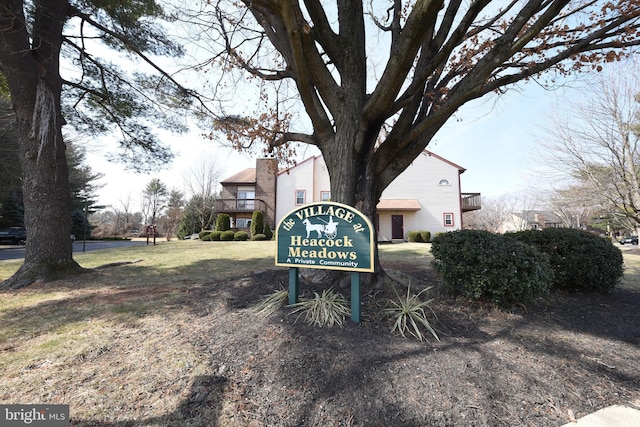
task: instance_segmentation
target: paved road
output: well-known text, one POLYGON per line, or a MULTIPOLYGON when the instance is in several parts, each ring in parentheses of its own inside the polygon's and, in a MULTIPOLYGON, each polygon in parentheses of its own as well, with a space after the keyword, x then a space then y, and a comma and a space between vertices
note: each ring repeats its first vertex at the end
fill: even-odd
MULTIPOLYGON (((136 241, 87 241, 84 249, 86 251, 124 247, 140 245, 146 245, 146 241, 142 240, 136 241)), ((25 249, 23 246, 13 245, 0 245, 0 260, 19 259, 24 259, 25 249)), ((73 243, 73 249, 74 253, 81 253, 83 250, 83 241, 77 241, 73 243)))

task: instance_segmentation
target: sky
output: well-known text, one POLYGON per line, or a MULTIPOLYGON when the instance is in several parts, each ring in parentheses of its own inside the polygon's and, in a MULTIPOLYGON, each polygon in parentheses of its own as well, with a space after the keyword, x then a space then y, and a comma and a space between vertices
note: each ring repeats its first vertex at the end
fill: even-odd
POLYGON ((129 200, 138 210, 144 189, 152 179, 157 178, 163 182, 169 190, 175 189, 186 193, 187 189, 184 182, 184 177, 188 175, 188 171, 204 157, 213 158, 215 167, 220 169, 223 178, 231 175, 241 170, 255 165, 255 160, 205 139, 195 131, 190 133, 177 135, 167 134, 162 134, 163 143, 170 145, 176 156, 173 161, 160 171, 144 174, 138 173, 128 170, 123 164, 106 160, 106 154, 118 148, 104 137, 90 145, 86 154, 87 163, 93 171, 104 175, 97 183, 101 188, 96 192, 98 204, 119 209, 129 200))
MULTIPOLYGON (((535 82, 519 83, 518 90, 510 89, 506 94, 481 98, 464 105, 437 134, 427 149, 466 169, 461 177, 462 193, 480 193, 485 198, 525 192, 532 188, 540 188, 550 181, 545 173, 540 172, 543 167, 537 147, 545 136, 544 128, 554 111, 562 108, 568 98, 579 99, 580 91, 569 86, 552 91, 545 90, 535 82)), ((178 135, 162 134, 162 141, 173 148, 177 158, 163 170, 149 174, 138 174, 127 170, 123 164, 107 162, 107 155, 117 150, 117 146, 107 137, 100 137, 87 145, 87 162, 93 171, 105 175, 98 183, 102 186, 97 192, 98 204, 119 208, 128 199, 133 206, 140 204, 145 186, 154 178, 159 178, 169 189, 186 190, 183 177, 191 167, 205 157, 213 158, 223 177, 228 177, 246 168, 255 166, 255 159, 227 148, 216 142, 204 139, 200 134, 209 133, 209 129, 195 129, 191 133, 178 135)), ((193 57, 201 56, 196 43, 191 43, 189 48, 193 57)), ((318 153, 310 148, 299 160, 318 153)), ((570 85, 585 88, 584 81, 570 85)), ((212 78, 210 73, 203 78, 212 78)))
MULTIPOLYGON (((544 125, 554 110, 558 108, 567 94, 567 90, 547 91, 534 84, 528 84, 520 91, 512 91, 502 96, 476 100, 462 107, 437 135, 427 149, 466 169, 461 178, 462 192, 479 192, 484 197, 493 197, 522 192, 544 179, 539 173, 540 163, 535 148, 539 140, 544 137, 544 125)), ((228 177, 246 168, 255 166, 255 159, 203 138, 199 130, 183 135, 162 134, 163 141, 171 145, 176 154, 174 161, 159 173, 139 174, 127 170, 123 164, 107 162, 105 154, 115 149, 107 138, 102 138, 91 144, 87 154, 87 160, 93 171, 103 173, 104 177, 99 182, 103 187, 97 192, 99 204, 118 208, 129 199, 132 205, 137 206, 140 202, 144 188, 151 179, 158 178, 170 189, 185 191, 183 178, 190 168, 205 156, 213 158, 223 177, 228 177)), ((300 160, 316 153, 312 150, 306 150, 300 160)))
MULTIPOLYGON (((553 111, 565 102, 565 97, 579 95, 578 91, 566 88, 550 91, 544 89, 534 82, 520 84, 518 90, 509 90, 506 94, 481 98, 463 106, 436 136, 427 149, 466 169, 461 177, 462 191, 470 193, 480 192, 484 198, 523 192, 532 187, 539 187, 545 180, 544 174, 540 173, 540 159, 536 151, 540 139, 544 138, 544 127, 553 111)), ((152 178, 159 178, 169 189, 186 190, 182 178, 192 166, 205 156, 215 159, 215 165, 221 169, 223 178, 230 176, 246 168, 255 166, 255 159, 222 146, 218 143, 202 138, 201 133, 208 133, 210 129, 196 130, 188 134, 180 135, 162 134, 163 142, 171 146, 177 155, 174 161, 159 173, 139 174, 126 170, 125 165, 107 162, 105 154, 112 152, 118 148, 103 136, 88 146, 87 161, 93 171, 103 173, 105 177, 98 182, 103 186, 97 191, 98 203, 117 208, 129 198, 134 206, 140 203, 144 187, 152 178)), ((299 160, 318 153, 310 148, 299 160)))
POLYGON ((537 148, 545 136, 545 125, 549 119, 549 115, 560 108, 564 98, 570 94, 565 90, 548 91, 534 84, 530 84, 520 92, 512 91, 498 98, 479 99, 462 107, 458 114, 459 120, 450 120, 428 148, 432 151, 466 169, 461 178, 462 192, 480 192, 484 196, 494 197, 509 194, 519 193, 542 184, 543 178, 539 172, 544 165, 537 148))

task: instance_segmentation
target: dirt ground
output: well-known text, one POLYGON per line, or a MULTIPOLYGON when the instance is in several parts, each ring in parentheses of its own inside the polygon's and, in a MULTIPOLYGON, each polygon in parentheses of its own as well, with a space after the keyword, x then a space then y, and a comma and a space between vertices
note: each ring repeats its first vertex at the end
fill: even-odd
MULTIPOLYGON (((612 404, 640 405, 640 292, 622 287, 610 295, 557 295, 514 310, 501 310, 439 295, 432 304, 441 341, 420 342, 390 333, 390 324, 376 315, 386 302, 384 290, 363 288, 363 322, 359 326, 348 321, 343 328, 315 328, 289 314, 286 308, 264 319, 249 309, 257 297, 287 285, 287 270, 262 270, 226 283, 193 284, 180 302, 189 314, 178 324, 163 325, 160 317, 130 328, 136 342, 152 346, 146 356, 149 373, 137 382, 149 381, 134 395, 121 399, 127 376, 133 375, 126 362, 141 350, 118 333, 109 344, 85 354, 75 362, 73 382, 60 381, 49 395, 63 394, 72 407, 73 426, 324 426, 558 426, 612 404), (174 346, 172 358, 180 359, 180 348, 195 348, 204 368, 194 372, 188 360, 183 361, 185 374, 179 378, 162 378, 153 368, 169 362, 162 347, 174 346), (84 393, 81 381, 104 393, 103 409, 98 410, 95 398, 87 401, 92 407, 82 407, 84 393), (178 396, 179 403, 172 409, 159 412, 152 407, 166 395, 178 396), (107 365, 120 366, 119 371, 99 371, 89 374, 88 368, 107 365)), ((437 284, 437 277, 401 264, 386 265, 388 272, 402 271, 416 289, 437 284)), ((108 296, 119 300, 141 298, 134 292, 108 296)), ((301 292, 311 292, 317 287, 302 281, 301 292)), ((154 289, 146 288, 146 299, 154 289)))
MULTIPOLYGON (((217 288, 203 288, 193 299, 202 303, 192 308, 200 313, 199 322, 192 325, 196 344, 211 362, 213 373, 196 379, 192 385, 194 391, 184 402, 180 410, 195 416, 206 408, 212 426, 218 418, 220 425, 277 426, 558 426, 612 404, 640 404, 640 293, 620 290, 609 296, 558 295, 523 309, 504 311, 470 305, 461 300, 437 298, 433 306, 441 342, 424 343, 391 335, 388 324, 374 316, 385 301, 381 291, 364 292, 363 324, 348 323, 344 328, 322 329, 310 326, 283 311, 266 319, 257 318, 246 310, 258 294, 265 292, 264 283, 287 285, 287 273, 280 271, 263 271, 217 288)), ((427 278, 421 273, 413 282, 431 283, 435 278, 427 278)), ((315 286, 302 282, 301 292, 311 291, 315 286)))

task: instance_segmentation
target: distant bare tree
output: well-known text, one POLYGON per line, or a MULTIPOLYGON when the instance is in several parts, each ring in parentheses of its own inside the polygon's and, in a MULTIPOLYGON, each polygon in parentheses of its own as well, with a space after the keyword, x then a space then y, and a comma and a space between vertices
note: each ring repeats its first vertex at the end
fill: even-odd
POLYGON ((601 200, 594 188, 586 183, 581 183, 564 189, 558 190, 551 194, 548 199, 549 209, 560 218, 562 219, 567 227, 576 228, 584 228, 587 224, 594 213, 602 210, 602 205, 601 200))
POLYGON ((104 209, 95 213, 91 217, 91 222, 95 227, 93 234, 100 237, 108 236, 112 236, 114 233, 114 229, 117 223, 116 215, 114 211, 110 209, 104 209))
POLYGON ((132 201, 131 198, 131 193, 127 193, 129 194, 123 199, 119 199, 119 203, 122 210, 121 215, 123 225, 122 228, 123 234, 127 234, 130 230, 132 213, 133 214, 131 206, 132 201))
POLYGON ((166 235, 166 240, 170 241, 175 232, 176 228, 182 217, 184 209, 184 198, 183 193, 173 188, 169 193, 166 212, 161 221, 166 235))
POLYGON ((194 163, 191 168, 184 172, 183 179, 190 194, 189 208, 194 213, 200 229, 202 230, 212 223, 215 215, 214 206, 216 194, 216 190, 222 176, 223 170, 217 165, 212 157, 201 157, 199 162, 194 163))
POLYGON ((508 221, 512 210, 512 204, 508 199, 507 194, 495 197, 483 197, 482 209, 465 214, 465 228, 484 230, 497 233, 505 222, 508 221))
POLYGON ((110 234, 113 238, 123 232, 123 213, 116 207, 110 206, 113 211, 114 219, 113 223, 111 227, 111 232, 110 234))
POLYGON ((608 205, 609 209, 632 220, 636 226, 640 225, 640 99, 638 95, 640 91, 640 77, 637 72, 638 63, 628 62, 626 68, 618 68, 614 74, 601 76, 580 101, 567 104, 565 114, 553 114, 552 125, 547 131, 547 142, 543 144, 545 155, 549 163, 565 176, 571 185, 578 184, 591 190, 591 196, 596 202, 608 205))
POLYGON ((505 194, 494 197, 483 197, 483 202, 482 209, 465 214, 465 228, 486 230, 491 232, 500 233, 511 231, 520 231, 529 228, 532 212, 540 211, 543 204, 536 193, 532 191, 523 193, 517 193, 505 194))

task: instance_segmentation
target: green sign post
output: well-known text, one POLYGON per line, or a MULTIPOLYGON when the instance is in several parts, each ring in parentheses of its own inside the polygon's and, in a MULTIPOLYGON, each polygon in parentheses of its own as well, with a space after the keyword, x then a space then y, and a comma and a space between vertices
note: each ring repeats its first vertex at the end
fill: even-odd
POLYGON ((319 202, 301 206, 290 212, 278 224, 276 230, 276 266, 289 266, 289 304, 298 302, 298 267, 351 271, 351 317, 354 322, 360 323, 360 272, 374 272, 375 267, 374 258, 374 238, 373 227, 369 219, 360 212, 347 205, 330 202, 319 202))

